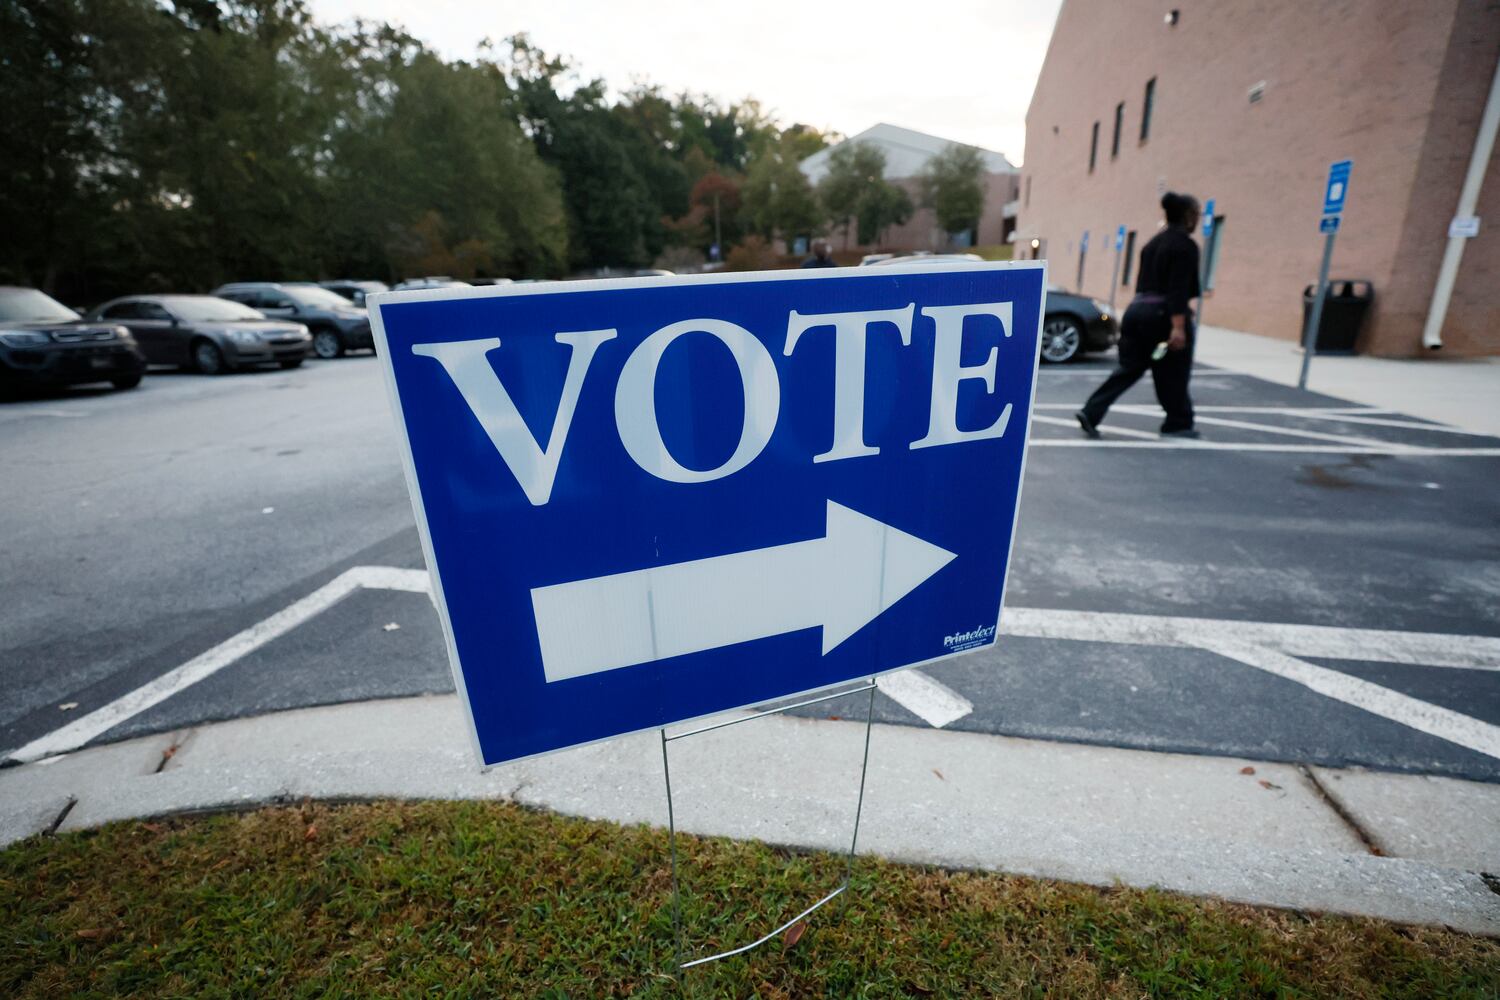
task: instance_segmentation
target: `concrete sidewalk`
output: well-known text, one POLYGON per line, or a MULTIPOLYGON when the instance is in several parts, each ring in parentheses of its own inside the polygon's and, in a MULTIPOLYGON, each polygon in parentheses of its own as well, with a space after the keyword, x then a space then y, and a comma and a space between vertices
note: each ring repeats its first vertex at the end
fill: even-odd
MULTIPOLYGON (((1500 880, 1480 872, 1500 873, 1500 786, 1443 779, 1065 744, 879 724, 873 731, 859 851, 917 863, 1001 871, 1087 883, 1152 886, 1258 904, 1366 915, 1500 936, 1500 880)), ((572 815, 665 826, 661 742, 652 732, 478 772, 456 696, 350 703, 249 718, 107 745, 0 771, 0 844, 50 830, 80 830, 113 821, 190 811, 231 809, 302 799, 507 799, 572 815)), ((849 846, 865 730, 863 723, 774 716, 671 744, 677 823, 682 830, 837 851, 849 846)))
MULTIPOLYGON (((1356 356, 1316 355, 1311 363, 1308 386, 1309 390, 1442 423, 1478 434, 1500 436, 1500 358, 1464 359, 1433 354, 1418 358, 1397 359, 1356 356)), ((1208 325, 1201 328, 1196 354, 1197 361, 1293 387, 1297 385, 1303 353, 1299 344, 1208 325)))

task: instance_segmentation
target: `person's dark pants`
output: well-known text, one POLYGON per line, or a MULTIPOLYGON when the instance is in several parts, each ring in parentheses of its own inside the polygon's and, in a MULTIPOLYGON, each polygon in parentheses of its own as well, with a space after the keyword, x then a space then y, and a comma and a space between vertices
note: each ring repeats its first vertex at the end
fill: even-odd
POLYGON ((1167 415, 1160 429, 1164 433, 1188 430, 1194 426, 1194 413, 1189 393, 1189 385, 1195 336, 1191 320, 1186 324, 1187 346, 1181 350, 1169 351, 1158 361, 1152 361, 1152 354, 1158 344, 1168 339, 1171 331, 1171 321, 1162 303, 1132 303, 1123 316, 1118 366, 1089 398, 1081 410, 1093 425, 1101 424, 1109 408, 1149 370, 1152 374, 1157 400, 1167 415))

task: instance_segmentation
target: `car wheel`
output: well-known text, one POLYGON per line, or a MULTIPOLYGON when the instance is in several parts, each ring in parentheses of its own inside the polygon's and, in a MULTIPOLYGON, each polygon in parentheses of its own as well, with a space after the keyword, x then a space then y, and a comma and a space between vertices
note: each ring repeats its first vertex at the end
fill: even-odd
POLYGON ((215 375, 222 374, 226 369, 224 358, 220 349, 209 340, 198 340, 192 347, 193 366, 197 372, 207 375, 215 375))
POLYGON ((302 365, 304 358, 296 358, 294 359, 288 359, 280 361, 281 368, 286 369, 294 369, 302 365))
POLYGON ((134 374, 116 377, 110 380, 115 389, 120 390, 126 390, 134 388, 138 386, 142 380, 142 376, 139 372, 134 374))
POLYGON ((314 333, 312 341, 313 351, 318 358, 328 360, 336 358, 342 355, 345 349, 342 339, 338 333, 332 330, 323 329, 314 333))
POLYGON ((1045 317, 1042 334, 1041 357, 1046 363, 1059 364, 1069 362, 1078 357, 1082 352, 1083 331, 1078 322, 1070 316, 1056 315, 1045 317))

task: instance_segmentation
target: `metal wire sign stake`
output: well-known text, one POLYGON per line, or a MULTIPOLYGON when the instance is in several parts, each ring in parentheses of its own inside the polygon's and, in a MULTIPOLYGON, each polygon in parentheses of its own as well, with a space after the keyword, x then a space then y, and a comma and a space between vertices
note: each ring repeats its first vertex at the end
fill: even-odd
POLYGON ((876 680, 872 678, 863 685, 672 735, 661 729, 660 734, 667 805, 671 866, 675 973, 679 975, 687 969, 748 952, 773 939, 846 891, 851 885, 867 772, 876 680), (852 833, 847 855, 844 879, 839 886, 790 919, 748 944, 701 958, 684 961, 681 894, 668 744, 678 740, 855 694, 868 691, 867 714, 857 800, 852 833))

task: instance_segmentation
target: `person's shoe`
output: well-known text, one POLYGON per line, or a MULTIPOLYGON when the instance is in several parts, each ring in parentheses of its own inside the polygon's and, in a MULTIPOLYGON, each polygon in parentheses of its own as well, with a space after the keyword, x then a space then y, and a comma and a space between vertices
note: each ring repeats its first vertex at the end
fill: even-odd
POLYGON ((1100 439, 1101 435, 1095 424, 1087 415, 1084 411, 1081 410, 1074 413, 1075 418, 1078 422, 1084 434, 1091 439, 1100 439))
POLYGON ((1195 428, 1190 428, 1171 430, 1163 430, 1159 433, 1164 437, 1195 439, 1200 439, 1203 435, 1195 428))

